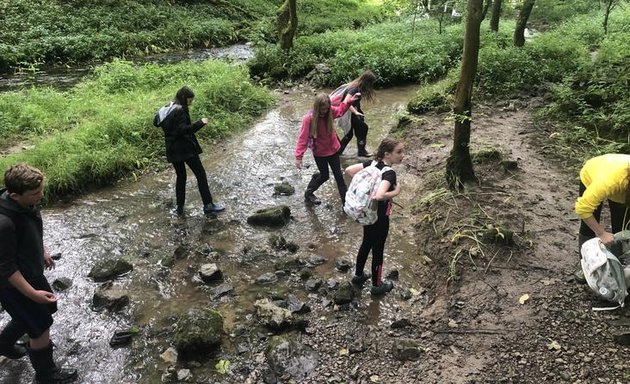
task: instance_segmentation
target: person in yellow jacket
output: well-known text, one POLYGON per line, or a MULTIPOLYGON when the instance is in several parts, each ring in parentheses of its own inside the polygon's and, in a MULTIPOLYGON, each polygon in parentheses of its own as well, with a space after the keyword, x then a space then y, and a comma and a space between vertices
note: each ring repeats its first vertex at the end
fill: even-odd
POLYGON ((575 204, 575 211, 581 220, 579 235, 579 248, 586 241, 596 236, 608 247, 614 244, 613 234, 624 229, 630 229, 630 154, 606 154, 589 159, 580 170, 580 182, 579 196, 575 204), (607 231, 605 226, 600 223, 600 216, 604 200, 608 200, 611 220, 611 232, 607 231))

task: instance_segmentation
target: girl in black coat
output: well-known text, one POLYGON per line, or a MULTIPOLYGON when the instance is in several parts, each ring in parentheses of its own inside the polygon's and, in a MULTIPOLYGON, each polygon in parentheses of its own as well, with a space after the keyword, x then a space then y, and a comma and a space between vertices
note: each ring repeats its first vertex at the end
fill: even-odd
POLYGON ((166 156, 168 161, 173 164, 176 174, 176 214, 183 215, 183 210, 185 199, 186 178, 187 178, 185 163, 192 170, 196 178, 203 203, 204 214, 216 213, 225 210, 224 206, 213 202, 204 168, 199 157, 202 150, 196 138, 195 133, 208 123, 208 118, 203 118, 191 124, 189 109, 195 96, 192 90, 185 86, 177 92, 174 100, 169 104, 161 108, 155 116, 153 124, 162 128, 165 135, 166 156))

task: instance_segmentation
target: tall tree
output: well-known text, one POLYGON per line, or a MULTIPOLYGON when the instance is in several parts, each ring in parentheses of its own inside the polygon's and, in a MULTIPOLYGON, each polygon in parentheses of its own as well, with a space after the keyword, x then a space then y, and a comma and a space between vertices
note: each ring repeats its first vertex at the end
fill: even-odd
POLYGON ((492 11, 490 23, 490 27, 492 31, 497 32, 498 32, 499 26, 499 21, 501 12, 502 4, 502 0, 494 0, 493 6, 492 7, 492 11))
POLYGON ((453 146, 446 164, 446 180, 451 189, 462 188, 465 182, 477 180, 473 169, 469 146, 470 142, 472 100, 472 90, 477 69, 480 40, 480 25, 482 20, 483 6, 483 0, 469 0, 467 8, 466 31, 465 31, 461 70, 453 107, 453 112, 455 116, 454 137, 453 146))
POLYGON ((531 13, 535 0, 524 0, 517 20, 513 38, 513 42, 515 46, 520 47, 524 46, 525 40, 524 33, 528 19, 531 13))
POLYGON ((279 34, 279 42, 282 49, 286 51, 290 50, 293 45, 293 40, 297 28, 298 22, 296 6, 296 0, 285 0, 285 1, 278 11, 277 18, 277 23, 279 34))
POLYGON ((619 0, 606 0, 604 5, 605 5, 604 13, 605 11, 604 19, 603 23, 604 33, 607 34, 608 26, 609 15, 612 10, 619 4, 619 0))

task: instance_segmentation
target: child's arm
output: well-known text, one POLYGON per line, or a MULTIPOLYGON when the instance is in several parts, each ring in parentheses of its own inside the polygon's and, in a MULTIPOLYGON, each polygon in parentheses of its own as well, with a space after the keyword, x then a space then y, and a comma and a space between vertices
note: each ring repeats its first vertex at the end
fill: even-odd
POLYGON ((57 301, 56 297, 53 293, 43 290, 36 290, 28 283, 19 270, 11 275, 8 280, 13 286, 25 296, 34 301, 38 303, 43 304, 53 303, 57 301))
POLYGON ((363 169, 364 167, 363 163, 359 163, 350 166, 345 169, 345 174, 346 174, 350 177, 352 177, 357 173, 363 169))
POLYGON ((377 191, 375 195, 375 200, 381 201, 391 199, 399 194, 401 189, 400 182, 396 182, 396 184, 393 191, 388 191, 391 185, 390 181, 386 180, 382 180, 377 191))
POLYGON ((308 114, 303 118, 301 127, 299 133, 294 153, 296 161, 296 165, 299 170, 302 166, 302 160, 303 156, 307 149, 308 141, 310 133, 309 131, 310 127, 311 119, 313 118, 311 114, 308 114))

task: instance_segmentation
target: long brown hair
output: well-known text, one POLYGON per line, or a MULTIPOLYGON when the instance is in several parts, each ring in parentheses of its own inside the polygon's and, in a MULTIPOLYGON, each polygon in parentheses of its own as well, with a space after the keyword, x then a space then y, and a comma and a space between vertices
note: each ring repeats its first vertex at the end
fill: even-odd
POLYGON ((370 70, 365 70, 360 76, 353 80, 349 84, 349 88, 358 88, 361 94, 361 98, 366 100, 370 102, 374 100, 374 84, 376 80, 376 75, 370 70))
POLYGON ((328 113, 324 118, 326 122, 327 131, 329 134, 334 130, 333 123, 333 117, 331 105, 329 96, 325 93, 318 93, 315 98, 312 111, 312 116, 309 128, 310 137, 317 138, 318 125, 320 117, 320 112, 323 106, 327 104, 328 106, 328 113))
POLYGON ((374 156, 374 159, 378 161, 383 160, 384 156, 386 152, 392 153, 398 144, 399 145, 401 141, 390 137, 386 137, 380 143, 374 156))

